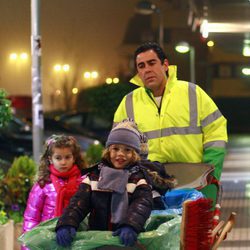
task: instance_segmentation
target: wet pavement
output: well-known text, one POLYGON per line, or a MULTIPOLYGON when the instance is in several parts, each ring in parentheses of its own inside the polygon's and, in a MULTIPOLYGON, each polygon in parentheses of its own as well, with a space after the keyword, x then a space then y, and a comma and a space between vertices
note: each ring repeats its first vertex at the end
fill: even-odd
POLYGON ((228 235, 221 245, 218 249, 221 250, 234 250, 238 249, 243 250, 250 250, 250 134, 247 135, 234 135, 229 137, 228 149, 228 153, 225 160, 221 180, 223 188, 222 200, 221 205, 222 207, 221 212, 221 220, 226 220, 232 211, 237 213, 236 222, 232 230, 228 235))

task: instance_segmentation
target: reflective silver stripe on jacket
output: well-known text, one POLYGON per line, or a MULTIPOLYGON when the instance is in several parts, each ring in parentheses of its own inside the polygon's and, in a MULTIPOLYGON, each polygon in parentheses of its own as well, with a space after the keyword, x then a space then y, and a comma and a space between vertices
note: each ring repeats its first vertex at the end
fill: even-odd
POLYGON ((133 92, 130 92, 126 97, 126 104, 125 102, 126 109, 127 117, 132 119, 135 120, 134 118, 133 103, 133 92))
MULTIPOLYGON (((192 83, 188 83, 189 104, 190 116, 190 126, 186 127, 174 127, 166 128, 144 132, 148 139, 153 139, 174 135, 202 134, 202 128, 210 124, 222 116, 221 112, 218 110, 209 115, 201 121, 201 126, 197 126, 198 119, 197 102, 196 85, 192 83)), ((126 100, 125 105, 128 118, 131 118, 135 120, 134 116, 133 101, 133 92, 131 92, 126 96, 126 100)), ((213 141, 215 142, 210 142, 204 145, 206 147, 212 147, 210 146, 219 147, 225 147, 226 144, 225 141, 213 141)))
POLYGON ((210 124, 222 116, 221 112, 218 110, 215 111, 209 115, 204 119, 201 121, 202 128, 203 127, 204 127, 210 124))
POLYGON ((213 147, 225 148, 226 146, 226 142, 221 140, 222 141, 217 141, 209 142, 205 144, 204 143, 204 148, 213 147))

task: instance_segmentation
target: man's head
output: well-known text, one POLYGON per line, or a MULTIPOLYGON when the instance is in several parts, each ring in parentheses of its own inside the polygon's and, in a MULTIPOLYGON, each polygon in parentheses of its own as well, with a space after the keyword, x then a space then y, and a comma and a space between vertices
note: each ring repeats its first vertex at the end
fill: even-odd
POLYGON ((152 42, 148 42, 143 44, 136 50, 134 55, 135 65, 139 76, 143 82, 144 86, 152 91, 154 96, 161 96, 164 90, 167 78, 168 66, 168 61, 164 52, 158 44, 152 42))
POLYGON ((136 69, 137 67, 136 63, 137 55, 143 52, 145 52, 149 50, 153 50, 157 55, 161 62, 162 63, 164 63, 164 60, 167 59, 167 58, 163 50, 157 43, 153 42, 146 42, 144 43, 138 47, 134 53, 134 57, 135 67, 136 69))

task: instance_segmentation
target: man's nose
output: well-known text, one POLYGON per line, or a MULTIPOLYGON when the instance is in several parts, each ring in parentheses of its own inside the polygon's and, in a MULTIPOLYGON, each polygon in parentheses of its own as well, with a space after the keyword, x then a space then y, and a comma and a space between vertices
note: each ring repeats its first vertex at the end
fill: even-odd
POLYGON ((151 69, 150 65, 145 65, 144 72, 148 72, 152 70, 151 69))

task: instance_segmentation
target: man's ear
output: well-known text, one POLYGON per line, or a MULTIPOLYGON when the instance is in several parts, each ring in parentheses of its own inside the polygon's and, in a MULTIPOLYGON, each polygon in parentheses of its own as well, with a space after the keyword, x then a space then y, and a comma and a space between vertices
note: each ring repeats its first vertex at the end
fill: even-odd
POLYGON ((169 71, 168 70, 169 63, 167 59, 164 59, 163 65, 165 66, 165 71, 169 71))

